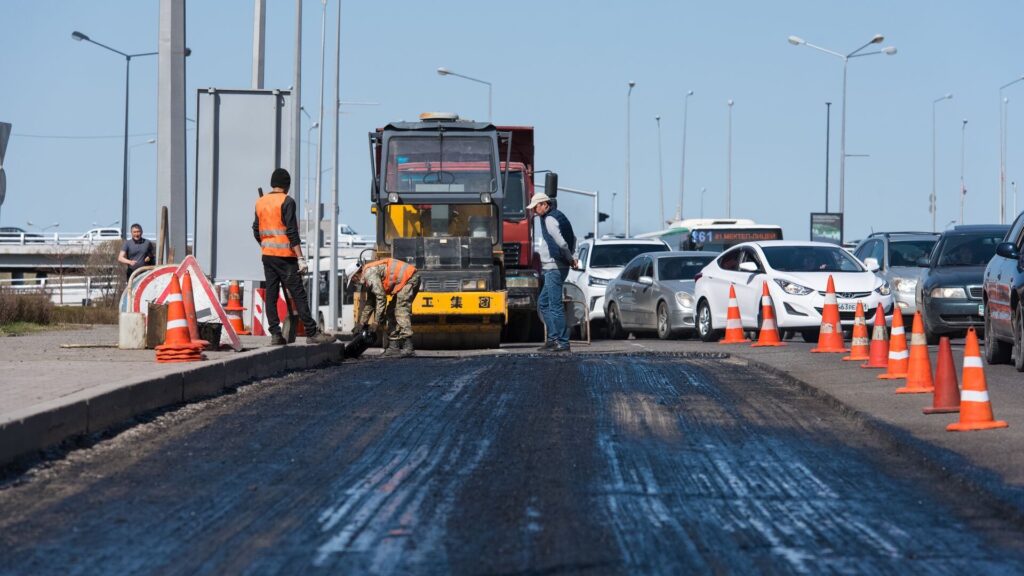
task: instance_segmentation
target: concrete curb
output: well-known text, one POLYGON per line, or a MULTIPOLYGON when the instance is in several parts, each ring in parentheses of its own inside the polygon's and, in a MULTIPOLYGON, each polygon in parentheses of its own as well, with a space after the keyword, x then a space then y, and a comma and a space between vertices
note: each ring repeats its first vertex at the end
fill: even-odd
POLYGON ((342 345, 338 343, 315 345, 297 345, 249 350, 226 359, 181 365, 181 371, 153 377, 143 377, 92 388, 32 407, 22 413, 13 414, 0 424, 0 467, 79 436, 98 433, 148 412, 222 394, 226 390, 250 381, 263 379, 289 372, 310 369, 341 359, 342 345))

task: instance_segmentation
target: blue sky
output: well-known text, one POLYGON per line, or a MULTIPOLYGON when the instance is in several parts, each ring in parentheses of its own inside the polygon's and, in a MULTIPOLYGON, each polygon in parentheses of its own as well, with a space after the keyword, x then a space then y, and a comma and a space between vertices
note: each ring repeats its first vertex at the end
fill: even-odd
MULTIPOLYGON (((487 117, 487 92, 484 86, 435 73, 439 65, 494 83, 494 122, 536 125, 537 168, 558 170, 564 186, 600 191, 602 211, 614 211, 617 229, 623 226, 626 90, 629 79, 638 82, 632 97, 632 233, 660 228, 656 115, 661 115, 666 213, 673 214, 678 203, 684 95, 691 88, 684 214, 699 217, 701 188, 705 188, 704 216, 725 215, 728 99, 733 99, 732 215, 783 225, 788 238, 806 239, 810 212, 824 210, 825 103, 832 101, 831 208, 838 207, 841 60, 785 42, 789 34, 837 51, 850 51, 880 32, 899 54, 853 60, 849 70, 847 153, 871 155, 847 159, 846 238, 860 238, 872 230, 932 228, 926 202, 931 189, 931 101, 950 91, 955 98, 938 106, 938 227, 959 216, 961 121, 968 118, 966 155, 967 223, 997 222, 999 178, 999 86, 1024 74, 1019 23, 1024 20, 1024 3, 1009 1, 723 2, 523 0, 519 2, 383 1, 342 3, 342 99, 380 103, 346 109, 341 122, 341 219, 364 231, 370 231, 366 134, 375 127, 429 110, 454 111, 476 120, 487 117)), ((119 57, 70 37, 72 29, 129 53, 156 50, 158 0, 1 0, 0 120, 15 124, 5 163, 9 192, 0 212, 0 225, 60 224, 60 231, 79 231, 118 220, 121 192, 124 62, 119 57)), ((198 87, 246 88, 250 79, 252 0, 188 3, 188 115, 192 116, 198 87)), ((131 91, 131 218, 154 230, 156 147, 147 143, 156 133, 156 58, 133 61, 131 91)), ((266 87, 288 87, 292 78, 294 1, 269 1, 266 87)), ((320 1, 305 0, 303 105, 313 112, 318 106, 320 1)), ((1005 91, 1010 100, 1007 180, 1024 180, 1024 85, 1023 81, 1005 91)), ((589 231, 589 199, 566 197, 560 203, 582 233, 589 231)), ((329 1, 328 29, 332 31, 337 2, 329 1)), ((240 218, 250 218, 250 207, 239 207, 240 218)), ((328 61, 328 102, 333 76, 328 61)))

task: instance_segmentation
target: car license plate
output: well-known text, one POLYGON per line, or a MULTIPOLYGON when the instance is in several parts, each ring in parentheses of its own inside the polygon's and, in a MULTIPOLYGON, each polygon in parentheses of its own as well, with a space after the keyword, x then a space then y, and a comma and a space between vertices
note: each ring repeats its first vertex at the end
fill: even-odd
POLYGON ((983 317, 984 316, 984 312, 985 306, 986 305, 982 304, 978 306, 978 315, 983 317))
POLYGON ((856 303, 847 303, 842 302, 838 303, 839 312, 855 312, 856 308, 856 303))

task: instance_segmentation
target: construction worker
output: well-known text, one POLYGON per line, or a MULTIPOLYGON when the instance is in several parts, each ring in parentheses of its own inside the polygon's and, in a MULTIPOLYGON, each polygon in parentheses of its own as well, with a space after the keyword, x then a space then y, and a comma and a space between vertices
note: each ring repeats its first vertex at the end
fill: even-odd
POLYGON ((376 322, 383 324, 390 340, 385 356, 401 356, 406 357, 414 355, 412 323, 412 304, 420 287, 420 276, 414 266, 401 260, 386 258, 365 264, 359 263, 349 276, 351 285, 363 287, 363 298, 358 320, 352 332, 358 332, 367 324, 374 333, 378 326, 368 323, 371 312, 375 313, 376 322), (388 296, 392 297, 388 303, 388 296))
POLYGON ((261 246, 263 267, 265 275, 267 328, 271 335, 271 345, 284 345, 288 342, 282 335, 276 304, 279 299, 279 289, 283 285, 293 299, 306 331, 306 342, 312 344, 333 342, 334 336, 318 331, 317 325, 311 315, 302 277, 307 268, 302 252, 296 217, 296 203, 288 194, 291 179, 287 170, 278 168, 271 174, 271 192, 260 197, 256 204, 254 221, 252 227, 254 236, 261 246))
POLYGON ((546 342, 537 350, 547 352, 566 353, 570 352, 569 333, 565 317, 562 299, 564 283, 570 268, 578 269, 579 263, 574 254, 576 238, 570 222, 564 214, 553 206, 554 200, 543 193, 535 193, 527 207, 540 221, 543 242, 538 243, 537 251, 540 258, 543 277, 543 285, 538 300, 538 308, 544 321, 547 332, 546 342))

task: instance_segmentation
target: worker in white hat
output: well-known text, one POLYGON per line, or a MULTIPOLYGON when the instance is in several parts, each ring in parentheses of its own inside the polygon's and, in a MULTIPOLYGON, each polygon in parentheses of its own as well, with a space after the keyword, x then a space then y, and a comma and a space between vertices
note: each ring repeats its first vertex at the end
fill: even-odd
POLYGON ((562 302, 562 289, 570 268, 578 268, 578 261, 574 255, 576 244, 576 238, 569 220, 563 213, 553 206, 553 199, 543 193, 536 193, 527 207, 540 219, 543 242, 539 243, 538 251, 541 261, 543 277, 543 285, 538 300, 538 308, 544 320, 547 332, 547 340, 538 350, 548 352, 569 352, 569 334, 562 302))

